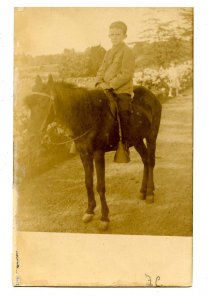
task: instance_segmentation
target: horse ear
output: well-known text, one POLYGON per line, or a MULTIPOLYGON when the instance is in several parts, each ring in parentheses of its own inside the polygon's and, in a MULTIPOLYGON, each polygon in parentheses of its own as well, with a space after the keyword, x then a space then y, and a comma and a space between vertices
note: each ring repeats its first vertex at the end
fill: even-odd
POLYGON ((38 74, 35 79, 35 84, 38 85, 42 84, 42 80, 40 76, 38 74))
POLYGON ((53 78, 51 74, 49 74, 48 79, 47 85, 51 86, 54 82, 53 78))
POLYGON ((34 92, 41 91, 43 86, 43 83, 41 78, 38 74, 35 79, 35 84, 32 88, 32 92, 34 92))

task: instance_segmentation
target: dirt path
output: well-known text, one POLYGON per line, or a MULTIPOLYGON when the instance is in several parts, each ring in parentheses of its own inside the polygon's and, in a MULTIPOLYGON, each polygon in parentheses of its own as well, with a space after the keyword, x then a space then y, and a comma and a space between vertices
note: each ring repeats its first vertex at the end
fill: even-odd
MULTIPOLYGON (((131 163, 122 165, 113 163, 114 152, 106 154, 106 181, 107 199, 110 210, 110 225, 107 233, 124 234, 167 235, 178 235, 187 236, 192 235, 192 90, 188 90, 184 95, 170 100, 163 104, 162 119, 157 145, 155 175, 156 198, 154 204, 149 205, 138 199, 139 187, 142 175, 142 163, 136 151, 131 148, 131 163)), ((81 163, 77 156, 58 165, 41 175, 31 180, 19 187, 19 194, 17 219, 18 229, 26 231, 70 232, 99 233, 100 203, 98 195, 96 195, 97 206, 94 219, 91 223, 83 224, 81 220, 87 204, 86 192, 84 185, 84 175, 81 163)))

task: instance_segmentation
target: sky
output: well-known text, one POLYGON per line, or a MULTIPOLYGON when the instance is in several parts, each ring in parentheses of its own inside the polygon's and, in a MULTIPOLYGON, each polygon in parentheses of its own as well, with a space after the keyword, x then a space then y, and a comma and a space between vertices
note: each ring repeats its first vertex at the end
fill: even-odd
POLYGON ((100 45, 107 49, 111 47, 108 37, 108 30, 109 26, 112 22, 120 20, 126 23, 128 28, 126 43, 130 43, 140 39, 140 32, 151 27, 150 19, 157 18, 162 22, 173 21, 175 27, 182 23, 182 19, 179 12, 180 8, 138 8, 128 7, 122 8, 118 7, 114 8, 93 8, 89 7, 85 8, 48 8, 39 7, 29 8, 15 8, 15 35, 14 48, 15 54, 19 54, 42 55, 62 53, 65 48, 71 49, 73 48, 77 51, 83 51, 88 47, 100 45))

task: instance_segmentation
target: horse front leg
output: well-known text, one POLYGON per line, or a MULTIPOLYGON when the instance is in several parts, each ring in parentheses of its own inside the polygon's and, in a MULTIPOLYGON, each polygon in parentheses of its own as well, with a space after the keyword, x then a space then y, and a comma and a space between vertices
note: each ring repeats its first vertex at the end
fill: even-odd
POLYGON ((97 191, 100 197, 101 203, 101 213, 102 213, 100 225, 100 229, 105 230, 109 229, 108 228, 109 218, 108 219, 109 209, 107 205, 105 193, 105 163, 104 152, 102 151, 95 151, 94 156, 96 170, 97 176, 97 191))
POLYGON ((87 192, 88 200, 88 206, 86 212, 83 217, 82 220, 86 223, 92 220, 94 214, 94 210, 96 206, 96 203, 93 188, 93 154, 85 153, 80 153, 81 160, 84 168, 85 174, 85 183, 87 192))

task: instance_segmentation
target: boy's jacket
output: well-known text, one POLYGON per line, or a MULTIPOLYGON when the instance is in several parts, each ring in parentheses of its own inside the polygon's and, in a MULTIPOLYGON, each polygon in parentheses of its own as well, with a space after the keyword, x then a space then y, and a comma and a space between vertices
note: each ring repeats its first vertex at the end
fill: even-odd
POLYGON ((131 49, 124 43, 116 46, 107 51, 104 58, 103 62, 97 74, 96 81, 96 85, 101 82, 105 82, 109 88, 113 88, 117 94, 123 93, 127 93, 132 94, 133 90, 133 76, 135 63, 133 54, 131 49))

